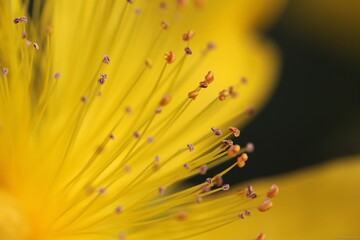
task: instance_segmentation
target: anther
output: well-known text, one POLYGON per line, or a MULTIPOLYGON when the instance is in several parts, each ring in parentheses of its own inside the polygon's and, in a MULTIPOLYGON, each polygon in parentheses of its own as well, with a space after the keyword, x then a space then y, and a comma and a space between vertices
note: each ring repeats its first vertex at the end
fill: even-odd
POLYGON ((134 137, 138 139, 141 137, 141 134, 137 131, 134 132, 134 137))
POLYGON ((146 59, 145 62, 145 66, 149 68, 152 68, 153 65, 150 59, 146 59))
POLYGON ((128 107, 125 107, 125 112, 129 114, 131 114, 133 111, 131 107, 130 106, 126 106, 128 107))
POLYGON ((105 78, 99 78, 98 80, 99 84, 103 85, 105 82, 105 78))
POLYGON ((202 175, 206 175, 206 173, 208 169, 207 165, 202 165, 199 170, 199 173, 202 175))
POLYGON ((267 194, 268 199, 269 198, 273 198, 273 197, 277 196, 277 195, 279 191, 279 189, 277 185, 273 184, 270 188, 267 194))
POLYGON ((183 39, 185 41, 189 41, 195 36, 195 32, 193 30, 189 30, 187 33, 183 34, 182 40, 183 39))
POLYGON ((27 37, 27 33, 26 32, 22 32, 21 37, 22 35, 22 39, 26 39, 27 37))
POLYGON ((190 91, 188 94, 188 98, 192 99, 193 100, 197 99, 196 98, 199 94, 198 90, 192 90, 194 91, 190 91))
POLYGON ((226 191, 230 189, 230 185, 229 184, 225 184, 223 185, 222 186, 222 190, 226 191))
POLYGON ((3 68, 1 72, 3 76, 4 75, 7 75, 9 71, 9 69, 7 68, 3 68))
POLYGON ((227 152, 228 156, 232 157, 236 156, 238 152, 239 152, 241 148, 240 145, 233 145, 232 147, 231 145, 227 152))
POLYGON ((219 136, 223 135, 222 134, 221 130, 217 128, 213 127, 211 129, 214 133, 214 135, 219 136))
POLYGON ((105 55, 103 58, 102 62, 106 64, 109 64, 110 63, 110 59, 108 55, 105 55))
POLYGON ((103 188, 103 187, 98 190, 99 195, 103 195, 106 194, 106 188, 103 188))
POLYGON ((229 146, 233 146, 233 141, 231 140, 224 140, 223 139, 221 148, 224 148, 229 146))
POLYGON ((265 240, 266 238, 265 239, 265 234, 263 233, 259 233, 256 239, 257 240, 265 240))
POLYGON ((206 193, 210 191, 211 190, 211 186, 207 185, 206 185, 202 187, 202 193, 206 193))
POLYGON ((137 9, 134 10, 134 12, 136 15, 140 15, 142 12, 142 10, 137 8, 137 9))
POLYGON ((167 21, 162 20, 161 23, 161 27, 165 30, 167 30, 169 27, 170 26, 169 23, 165 22, 167 21))
POLYGON ((134 2, 134 0, 128 0, 126 1, 130 4, 133 4, 134 2))
POLYGON ((155 113, 158 114, 160 114, 162 112, 162 108, 160 107, 159 107, 155 109, 155 113))
POLYGON ((118 214, 122 213, 123 211, 123 207, 121 206, 117 206, 115 209, 115 213, 118 214))
POLYGON ((57 72, 54 74, 54 78, 57 79, 59 79, 61 77, 61 73, 57 72))
POLYGON ((187 163, 186 163, 183 165, 185 169, 189 169, 190 167, 191 166, 187 163))
POLYGON ((246 162, 249 158, 247 154, 246 153, 243 153, 238 157, 238 161, 246 162))
POLYGON ((207 178, 206 181, 209 185, 209 186, 213 186, 213 182, 212 178, 207 178))
POLYGON ((176 216, 176 219, 179 221, 185 221, 188 217, 188 216, 187 212, 181 211, 183 212, 179 212, 176 216))
POLYGON ((171 51, 168 52, 164 54, 164 58, 167 62, 169 64, 173 63, 175 60, 175 54, 171 51))
POLYGON ((249 185, 245 188, 246 195, 249 196, 252 192, 253 194, 254 189, 253 186, 249 185))
POLYGON ((209 84, 214 81, 214 73, 211 71, 209 71, 205 77, 205 81, 209 84))
POLYGON ((244 212, 246 216, 251 216, 251 212, 249 210, 245 210, 244 212))
POLYGON ((229 89, 229 94, 234 98, 238 96, 238 92, 236 90, 234 86, 230 86, 229 89))
POLYGON ((219 92, 219 97, 218 97, 220 101, 224 101, 229 95, 229 91, 225 89, 219 92))
POLYGON ((238 216, 240 219, 244 219, 245 218, 243 213, 239 213, 241 214, 238 214, 238 216))
POLYGON ((188 55, 191 55, 192 54, 192 50, 188 47, 187 46, 184 50, 186 51, 184 52, 188 55))
POLYGON ((82 96, 80 99, 81 101, 85 103, 86 101, 87 103, 88 98, 86 96, 82 96))
POLYGON ((171 95, 167 94, 165 94, 162 98, 160 102, 159 103, 160 106, 165 106, 170 102, 172 98, 171 95))
POLYGON ((257 207, 258 210, 262 212, 264 212, 270 209, 272 206, 273 205, 270 199, 265 199, 261 205, 257 207))
POLYGON ((99 154, 102 152, 103 152, 104 148, 104 146, 103 145, 99 145, 96 149, 96 153, 99 154))
POLYGON ((165 193, 166 188, 164 186, 160 186, 162 187, 159 187, 159 194, 162 195, 165 193))
POLYGON ((14 23, 17 24, 21 22, 27 23, 28 20, 26 16, 20 16, 22 17, 18 17, 13 20, 14 23))
POLYGON ((222 186, 223 184, 223 179, 221 175, 217 175, 215 179, 215 182, 217 186, 222 186))
POLYGON ((112 132, 110 135, 109 133, 109 138, 112 140, 116 139, 115 138, 115 136, 112 132))
POLYGON ((199 83, 199 87, 203 88, 207 88, 209 84, 208 83, 207 81, 203 81, 199 83))
POLYGON ((48 37, 49 36, 53 33, 53 28, 51 26, 47 26, 45 29, 45 33, 48 37))
POLYGON ((255 113, 255 109, 251 106, 249 106, 246 110, 247 113, 249 113, 247 114, 251 116, 252 115, 255 113))
POLYGON ((160 9, 166 10, 164 9, 168 9, 166 8, 168 7, 166 2, 162 1, 162 3, 161 1, 159 5, 160 9))
POLYGON ((37 50, 39 50, 39 45, 37 43, 33 43, 34 48, 37 50))
POLYGON ((125 167, 124 165, 124 172, 126 173, 130 173, 132 170, 130 166, 126 165, 125 167))
POLYGON ((246 84, 248 81, 246 77, 241 77, 240 81, 242 82, 240 83, 246 84))
POLYGON ((159 170, 161 166, 160 166, 159 162, 155 162, 157 161, 154 162, 152 167, 154 171, 155 171, 159 170))
POLYGON ((195 201, 197 202, 195 203, 201 203, 202 201, 202 197, 200 195, 196 195, 195 201))
POLYGON ((238 156, 237 161, 238 167, 241 168, 245 166, 245 161, 242 161, 240 156, 239 158, 238 156))
POLYGON ((248 153, 252 153, 255 149, 254 144, 252 143, 247 143, 246 148, 246 149, 248 153))
POLYGON ((216 46, 214 42, 209 42, 207 45, 207 49, 210 50, 212 50, 216 48, 216 46))
POLYGON ((234 127, 230 127, 229 130, 230 132, 234 134, 235 137, 239 137, 240 135, 240 130, 238 128, 234 127))
POLYGON ((153 143, 155 140, 156 139, 152 136, 149 136, 147 139, 147 140, 149 143, 153 143))
POLYGON ((194 147, 193 144, 187 144, 187 148, 188 148, 190 152, 194 151, 194 147))
POLYGON ((154 159, 156 162, 160 162, 160 156, 158 155, 157 154, 154 158, 154 159))
POLYGON ((26 40, 26 46, 29 47, 32 45, 32 42, 28 40, 26 40))

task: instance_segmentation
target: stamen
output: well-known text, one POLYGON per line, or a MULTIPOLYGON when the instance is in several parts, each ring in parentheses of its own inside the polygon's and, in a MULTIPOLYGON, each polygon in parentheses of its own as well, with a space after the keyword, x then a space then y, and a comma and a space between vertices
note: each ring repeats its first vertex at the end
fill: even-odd
POLYGON ((185 41, 189 41, 195 36, 195 32, 193 30, 189 30, 187 33, 183 34, 183 40, 185 41))
POLYGON ((230 189, 230 185, 229 184, 225 184, 223 185, 222 186, 222 190, 226 191, 230 189))
POLYGON ((229 91, 225 89, 225 90, 220 91, 219 94, 219 99, 220 101, 224 101, 229 95, 229 91))
POLYGON ((253 143, 247 143, 246 148, 247 152, 250 153, 254 152, 255 148, 253 143))
POLYGON ((214 133, 214 135, 219 136, 223 135, 222 134, 221 130, 217 128, 213 127, 211 128, 214 133))
POLYGON ((271 186, 267 194, 267 197, 269 198, 273 198, 278 195, 279 190, 278 186, 274 184, 274 185, 271 186))
POLYGON ((185 48, 185 52, 187 55, 191 55, 192 54, 192 50, 188 47, 185 48))
POLYGON ((183 211, 181 212, 180 212, 176 215, 176 219, 179 221, 185 221, 188 217, 188 213, 184 211, 183 211))
POLYGON ((165 22, 167 21, 162 20, 161 23, 161 27, 165 30, 167 30, 169 27, 170 26, 169 23, 165 22))
POLYGON ((233 145, 232 147, 231 145, 227 152, 228 156, 232 157, 236 156, 238 152, 239 152, 241 148, 240 145, 233 145))
POLYGON ((238 128, 234 127, 230 127, 229 130, 230 132, 234 134, 235 137, 239 137, 240 135, 240 130, 238 128))
POLYGON ((233 146, 233 141, 231 140, 223 140, 222 143, 221 148, 225 148, 229 146, 233 146))
POLYGON ((28 20, 26 16, 20 16, 22 17, 18 17, 13 20, 14 23, 17 24, 21 22, 26 23, 28 22, 28 20))
POLYGON ((197 90, 192 90, 194 91, 190 91, 188 94, 188 97, 193 100, 195 100, 198 95, 199 95, 199 91, 197 90))
POLYGON ((168 52, 164 54, 164 58, 167 62, 169 64, 173 63, 175 60, 175 54, 171 51, 168 52))
POLYGON ((207 165, 202 165, 199 170, 199 173, 202 175, 206 175, 206 173, 208 169, 207 165))
POLYGON ((39 45, 37 43, 33 43, 34 48, 37 50, 39 50, 39 45))
POLYGON ((209 84, 213 82, 215 78, 214 77, 214 73, 211 71, 209 71, 205 77, 205 81, 209 84))
POLYGON ((108 64, 110 63, 110 59, 108 55, 105 55, 103 58, 103 63, 108 64))
POLYGON ((191 166, 187 163, 186 163, 183 165, 185 169, 189 169, 190 167, 191 166))
POLYGON ((207 49, 209 50, 213 50, 217 47, 216 46, 214 42, 209 42, 207 45, 207 49))
POLYGON ((187 148, 188 148, 190 152, 194 151, 194 147, 193 144, 187 144, 187 148))
POLYGON ((61 77, 61 73, 57 72, 54 74, 54 78, 57 79, 59 79, 61 77))
POLYGON ((172 98, 171 95, 167 94, 165 94, 159 103, 160 106, 165 106, 170 102, 172 98))
POLYGON ((223 184, 223 179, 221 175, 217 175, 215 178, 215 182, 217 186, 222 186, 223 184))
POLYGON ((265 240, 266 238, 265 239, 265 234, 263 233, 259 233, 256 240, 265 240))
POLYGON ((3 68, 1 72, 3 76, 4 75, 7 75, 9 73, 9 69, 7 68, 3 68))
POLYGON ((115 213, 118 214, 122 213, 123 211, 123 207, 121 206, 117 206, 115 209, 115 213))
POLYGON ((162 187, 159 187, 159 194, 162 195, 165 193, 166 188, 164 186, 160 186, 162 187))
POLYGON ((264 212, 270 209, 272 206, 273 205, 270 199, 265 199, 261 205, 257 207, 258 210, 262 212, 264 212))

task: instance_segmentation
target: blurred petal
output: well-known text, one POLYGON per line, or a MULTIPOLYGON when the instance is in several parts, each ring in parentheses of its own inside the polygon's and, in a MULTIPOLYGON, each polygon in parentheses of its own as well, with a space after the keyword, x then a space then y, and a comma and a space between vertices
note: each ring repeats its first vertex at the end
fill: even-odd
POLYGON ((280 188, 279 194, 274 200, 274 206, 269 213, 261 214, 257 214, 246 219, 242 222, 238 221, 215 231, 210 235, 205 234, 195 239, 208 239, 215 236, 224 239, 255 239, 257 232, 263 232, 270 239, 275 240, 290 239, 294 240, 313 239, 360 239, 359 227, 360 207, 359 208, 360 194, 360 156, 344 158, 338 159, 326 164, 288 174, 283 176, 269 178, 251 183, 261 192, 266 192, 268 186, 275 182, 280 188))

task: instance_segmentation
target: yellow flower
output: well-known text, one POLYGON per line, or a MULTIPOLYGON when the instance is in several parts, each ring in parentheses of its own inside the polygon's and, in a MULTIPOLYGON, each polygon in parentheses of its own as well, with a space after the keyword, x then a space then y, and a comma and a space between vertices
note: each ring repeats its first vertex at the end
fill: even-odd
MULTIPOLYGON (((277 52, 273 45, 260 37, 254 30, 263 26, 263 20, 273 18, 284 1, 262 1, 256 4, 245 1, 222 2, 186 1, 169 2, 163 1, 68 1, 14 1, 0 2, 0 54, 1 74, 0 91, 0 238, 10 240, 37 239, 182 239, 211 230, 244 217, 254 208, 264 211, 271 207, 271 201, 256 196, 251 186, 223 195, 217 193, 229 189, 229 185, 223 182, 222 176, 236 166, 243 167, 247 158, 246 152, 251 152, 252 144, 242 148, 226 140, 240 132, 231 126, 246 122, 253 110, 258 110, 271 93, 278 68, 277 52), (235 156, 239 159, 227 169, 213 177, 206 173, 207 169, 235 156), (201 174, 204 181, 198 185, 187 187, 181 184, 186 178, 201 174)), ((278 191, 275 185, 270 196, 278 191)))

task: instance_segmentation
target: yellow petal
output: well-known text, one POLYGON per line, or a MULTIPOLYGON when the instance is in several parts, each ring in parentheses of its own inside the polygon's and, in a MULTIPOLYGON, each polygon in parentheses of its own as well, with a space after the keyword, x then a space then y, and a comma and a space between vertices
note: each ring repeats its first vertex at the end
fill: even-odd
POLYGON ((280 187, 280 191, 277 197, 273 199, 274 204, 273 208, 268 212, 254 215, 244 220, 235 222, 208 235, 205 234, 195 239, 223 238, 224 239, 255 239, 259 232, 264 232, 268 239, 278 240, 287 239, 301 240, 304 239, 354 239, 359 238, 359 226, 358 221, 360 214, 359 199, 360 201, 360 156, 340 158, 329 163, 277 177, 273 177, 257 181, 252 183, 259 192, 266 192, 268 186, 275 182, 280 187))

